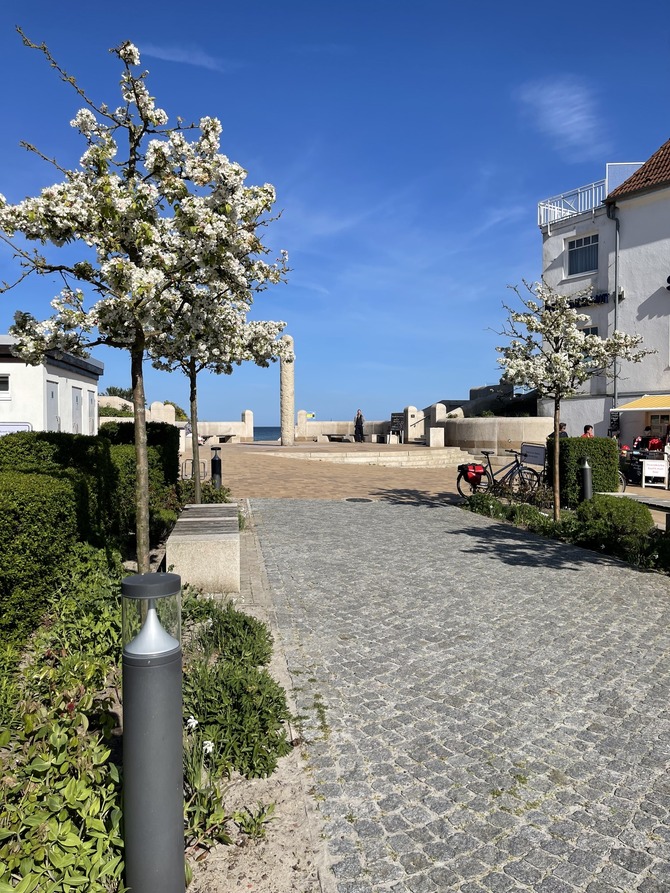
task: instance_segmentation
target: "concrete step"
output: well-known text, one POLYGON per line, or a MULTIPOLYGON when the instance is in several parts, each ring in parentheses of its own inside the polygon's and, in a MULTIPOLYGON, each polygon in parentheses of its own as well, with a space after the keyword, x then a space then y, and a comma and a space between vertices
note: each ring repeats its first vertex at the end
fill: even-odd
POLYGON ((364 451, 348 450, 344 451, 292 450, 273 451, 271 454, 285 458, 296 458, 333 463, 363 465, 376 465, 388 467, 424 468, 443 467, 452 467, 465 462, 473 461, 471 454, 457 447, 445 447, 447 448, 423 449, 364 451))

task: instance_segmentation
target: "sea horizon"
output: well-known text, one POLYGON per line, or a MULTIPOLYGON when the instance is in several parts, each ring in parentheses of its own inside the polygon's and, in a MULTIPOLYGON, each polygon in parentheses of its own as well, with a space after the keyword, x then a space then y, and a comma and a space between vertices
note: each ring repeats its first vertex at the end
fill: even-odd
POLYGON ((254 442, 261 441, 272 441, 279 440, 281 436, 281 426, 256 426, 255 424, 253 431, 253 436, 254 442))

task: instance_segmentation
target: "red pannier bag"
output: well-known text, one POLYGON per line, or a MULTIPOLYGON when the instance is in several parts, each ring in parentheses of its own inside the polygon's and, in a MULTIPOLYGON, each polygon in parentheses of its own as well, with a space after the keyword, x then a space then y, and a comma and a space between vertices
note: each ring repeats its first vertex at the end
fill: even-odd
POLYGON ((459 466, 459 470, 470 484, 479 484, 485 471, 484 466, 480 464, 473 464, 464 464, 459 466))

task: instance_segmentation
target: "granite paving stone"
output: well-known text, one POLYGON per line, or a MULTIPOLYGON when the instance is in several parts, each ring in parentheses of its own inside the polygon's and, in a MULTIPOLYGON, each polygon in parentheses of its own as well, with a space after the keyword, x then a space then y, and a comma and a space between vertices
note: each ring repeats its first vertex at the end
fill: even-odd
POLYGON ((576 547, 546 540, 435 500, 349 502, 333 499, 252 498, 249 511, 271 594, 279 642, 294 682, 308 762, 322 815, 337 893, 510 893, 517 890, 544 893, 651 893, 670 888, 670 581, 576 547))

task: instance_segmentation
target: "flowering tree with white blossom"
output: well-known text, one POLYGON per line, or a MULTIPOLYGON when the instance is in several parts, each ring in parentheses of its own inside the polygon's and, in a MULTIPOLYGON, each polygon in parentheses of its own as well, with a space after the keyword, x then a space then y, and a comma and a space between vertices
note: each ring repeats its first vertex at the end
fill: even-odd
POLYGON ((276 321, 247 321, 248 305, 230 300, 231 296, 225 286, 221 289, 196 287, 190 292, 188 312, 173 319, 170 325, 157 341, 158 351, 152 363, 158 368, 169 370, 178 369, 188 376, 190 395, 190 420, 192 437, 194 494, 195 503, 201 502, 201 485, 199 455, 197 394, 197 375, 206 369, 217 374, 231 374, 234 366, 249 361, 265 367, 278 359, 290 362, 294 359, 293 352, 284 341, 277 339, 287 324, 276 321))
POLYGON ((129 351, 135 422, 137 469, 137 555, 139 572, 149 571, 148 477, 143 362, 145 356, 161 357, 161 339, 174 326, 187 325, 196 290, 210 289, 222 298, 215 305, 222 313, 228 301, 238 310, 237 321, 242 325, 255 292, 283 279, 288 268, 285 251, 274 264, 263 259, 269 253, 258 235, 276 200, 273 186, 245 186, 246 171, 219 152, 221 125, 216 118, 205 117, 196 125, 167 126, 168 115, 156 105, 146 86, 147 72, 139 70, 140 51, 129 41, 111 51, 122 64, 121 86, 122 104, 115 108, 93 102, 75 80, 58 65, 45 45, 35 45, 18 29, 26 46, 41 52, 63 81, 75 89, 84 106, 71 123, 88 144, 77 168, 69 171, 28 144, 25 146, 56 167, 63 180, 12 206, 0 195, 0 236, 11 244, 22 266, 21 280, 31 273, 61 276, 64 289, 51 303, 55 313, 43 323, 26 313, 17 312, 11 332, 18 338, 17 353, 29 363, 39 363, 48 350, 62 350, 85 355, 89 347, 103 344, 129 351), (55 263, 15 239, 17 233, 31 241, 58 246, 80 247, 82 256, 75 262, 55 263))
POLYGON ((518 297, 524 309, 516 310, 503 303, 509 318, 500 334, 510 339, 509 345, 495 348, 502 355, 497 362, 504 368, 502 380, 537 390, 539 396, 552 399, 554 404, 553 463, 553 486, 554 520, 560 519, 559 440, 560 407, 562 399, 575 395, 582 385, 598 374, 606 374, 614 359, 637 363, 653 351, 640 348, 642 337, 615 331, 607 339, 584 331, 591 321, 590 316, 579 312, 579 308, 588 304, 592 289, 588 288, 569 295, 559 294, 544 282, 530 283, 524 281, 527 296, 517 287, 511 287, 518 297))

